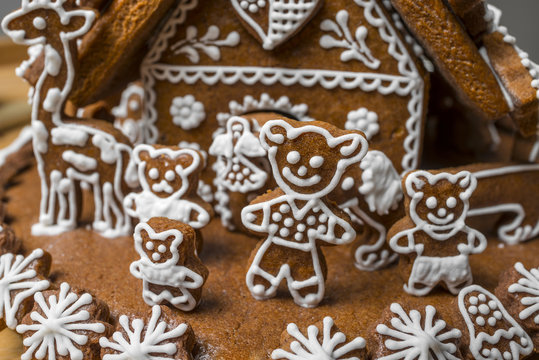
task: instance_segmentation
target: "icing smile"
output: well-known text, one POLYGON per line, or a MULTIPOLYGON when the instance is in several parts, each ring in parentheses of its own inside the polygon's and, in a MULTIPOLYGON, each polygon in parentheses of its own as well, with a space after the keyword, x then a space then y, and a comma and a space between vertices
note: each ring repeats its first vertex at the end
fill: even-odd
POLYGON ((450 214, 443 218, 438 217, 432 214, 433 213, 428 213, 427 216, 428 220, 437 225, 445 225, 451 222, 454 218, 454 214, 450 214))
POLYGON ((289 167, 284 167, 282 171, 285 178, 289 181, 295 185, 303 187, 312 186, 317 184, 321 181, 321 177, 318 175, 314 175, 311 177, 305 179, 295 176, 292 172, 289 167))
POLYGON ((152 185, 152 191, 157 192, 164 192, 170 194, 173 192, 173 188, 170 186, 166 180, 162 180, 160 183, 156 183, 152 185))

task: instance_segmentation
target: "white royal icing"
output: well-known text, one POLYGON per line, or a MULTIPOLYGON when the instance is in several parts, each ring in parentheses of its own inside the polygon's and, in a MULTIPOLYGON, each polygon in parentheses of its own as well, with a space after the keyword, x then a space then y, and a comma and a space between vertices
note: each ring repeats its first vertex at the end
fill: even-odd
MULTIPOLYGON (((272 50, 284 42, 307 22, 310 18, 321 0, 296 0, 292 2, 285 0, 268 0, 267 23, 267 29, 265 29, 245 10, 245 0, 231 0, 232 5, 238 14, 247 25, 253 29, 262 41, 263 48, 266 50, 272 50)), ((256 13, 254 5, 247 8, 251 13, 256 13)))
POLYGON ((519 317, 522 321, 532 317, 534 324, 539 324, 539 268, 533 268, 529 271, 524 267, 522 263, 518 262, 514 266, 516 270, 522 277, 518 279, 517 283, 511 284, 507 290, 511 293, 519 293, 520 297, 520 303, 526 308, 519 313, 519 317))
MULTIPOLYGON (((34 152, 41 181, 41 198, 39 222, 32 227, 32 235, 53 235, 74 229, 77 224, 78 201, 77 190, 81 182, 92 184, 95 206, 93 228, 106 237, 114 237, 128 234, 131 229, 130 220, 123 210, 121 202, 124 185, 135 186, 133 179, 129 177, 129 165, 124 163, 126 157, 130 156, 131 148, 119 142, 110 134, 82 124, 63 122, 62 107, 71 92, 76 70, 71 51, 73 42, 89 31, 95 19, 95 12, 88 10, 74 9, 64 10, 65 1, 42 0, 36 1, 23 0, 21 8, 7 15, 2 22, 3 31, 17 43, 29 46, 42 45, 44 50, 44 69, 35 86, 32 102, 32 120, 34 152), (111 165, 107 172, 114 174, 110 182, 105 179, 105 171, 97 172, 81 171, 79 167, 70 166, 69 161, 64 173, 55 168, 56 163, 59 169, 61 162, 57 157, 53 161, 48 154, 58 146, 70 145, 80 147, 79 154, 90 153, 93 149, 88 143, 82 144, 85 137, 91 138, 93 145, 97 147, 103 161, 111 165), (35 30, 41 30, 43 35, 28 39, 25 29, 12 30, 8 27, 13 20, 31 16, 35 10, 54 13, 50 15, 51 19, 58 17, 62 24, 70 25, 73 18, 82 19, 82 25, 75 29, 67 28, 58 30, 59 41, 48 43, 46 17, 33 22, 35 30), (63 68, 67 78, 58 77, 63 68), (45 95, 44 86, 47 82, 50 87, 45 95), (50 82, 62 82, 51 87, 50 82), (49 137, 49 128, 53 135, 49 137)), ((72 154, 68 154, 67 159, 74 160, 72 154)), ((76 162, 81 165, 80 156, 76 162)), ((83 167, 88 167, 87 160, 83 167)))
MULTIPOLYGON (((346 90, 361 90, 367 92, 375 91, 385 96, 393 94, 411 97, 408 105, 409 117, 406 121, 406 136, 403 145, 405 154, 400 163, 404 171, 415 169, 419 162, 419 156, 423 102, 424 82, 404 43, 400 39, 398 33, 383 9, 376 0, 354 0, 355 4, 363 8, 366 21, 372 26, 377 29, 382 40, 388 44, 388 52, 398 63, 399 75, 359 72, 339 71, 328 69, 305 69, 250 66, 196 65, 176 65, 163 63, 161 58, 164 52, 169 48, 171 40, 186 21, 188 12, 198 6, 198 0, 182 0, 154 42, 141 67, 142 76, 148 100, 145 109, 147 138, 155 142, 158 137, 158 130, 155 125, 159 116, 156 106, 157 96, 154 88, 157 82, 164 81, 172 84, 185 83, 191 85, 201 82, 209 86, 219 83, 227 85, 243 84, 249 86, 260 84, 267 86, 280 85, 287 86, 300 85, 307 88, 321 86, 328 90, 339 88, 346 90)), ((241 9, 239 3, 244 0, 234 0, 232 4, 241 9)), ((279 3, 285 0, 274 0, 279 3)), ((219 120, 224 122, 227 118, 219 120)))
POLYGON ((271 359, 304 360, 318 359, 337 360, 360 360, 356 357, 344 357, 348 354, 354 351, 364 349, 366 344, 365 340, 361 337, 357 337, 351 341, 345 344, 346 340, 346 335, 341 332, 335 332, 333 319, 328 316, 323 319, 323 327, 322 332, 314 325, 310 325, 307 329, 307 337, 303 335, 296 324, 292 323, 288 324, 287 329, 288 334, 296 339, 290 343, 290 348, 291 352, 281 349, 274 350, 271 355, 271 359), (321 341, 319 339, 320 335, 321 341))
POLYGON ((436 310, 433 306, 429 305, 425 306, 425 316, 424 321, 420 312, 414 309, 407 314, 400 304, 396 303, 391 303, 390 310, 397 316, 390 319, 391 327, 384 324, 377 325, 376 330, 379 334, 392 338, 384 340, 383 344, 387 349, 393 352, 393 354, 377 358, 380 360, 395 360, 404 359, 408 360, 419 359, 458 360, 459 358, 455 354, 458 349, 456 342, 462 335, 458 329, 445 330, 447 325, 445 321, 440 319, 435 320, 436 310))
POLYGON ((469 348, 473 356, 477 360, 517 360, 523 358, 532 353, 533 349, 533 342, 529 336, 515 320, 511 317, 502 304, 494 295, 485 289, 478 285, 472 285, 465 288, 459 293, 458 300, 459 309, 468 329, 470 341, 469 348), (505 349, 496 347, 501 341, 508 344, 505 349))
POLYGON ((211 25, 204 36, 198 38, 198 29, 194 26, 189 26, 186 30, 186 37, 178 42, 172 45, 171 49, 175 55, 184 55, 193 63, 199 63, 200 59, 199 51, 205 54, 214 61, 219 61, 221 58, 221 54, 220 47, 234 47, 238 45, 240 41, 240 36, 238 32, 234 31, 230 32, 225 39, 219 40, 220 32, 219 28, 215 25, 211 25))
POLYGON ((15 154, 23 148, 27 144, 32 140, 33 131, 31 127, 28 126, 23 128, 15 140, 11 144, 4 148, 0 150, 0 167, 6 163, 8 157, 15 154))
POLYGON ((361 62, 371 69, 376 69, 380 67, 381 62, 373 56, 365 41, 368 35, 368 30, 365 26, 361 25, 357 27, 353 36, 349 27, 349 14, 347 10, 342 10, 337 13, 335 21, 327 19, 321 22, 320 26, 322 31, 334 33, 339 38, 336 38, 332 35, 323 35, 320 39, 320 46, 325 49, 340 48, 346 49, 340 54, 341 61, 346 62, 353 60, 361 62))
POLYGON ((134 239, 135 243, 135 248, 141 259, 132 263, 130 267, 130 271, 133 276, 139 279, 143 280, 143 299, 149 306, 158 305, 166 301, 182 311, 192 311, 198 303, 189 290, 200 288, 204 282, 204 278, 187 267, 177 265, 179 258, 179 254, 178 247, 183 243, 183 234, 178 230, 173 229, 157 233, 146 223, 142 222, 135 227, 134 239), (141 235, 141 231, 147 232, 148 236, 154 244, 153 248, 148 250, 154 251, 150 259, 142 246, 143 240, 141 235), (154 293, 155 289, 150 289, 148 284, 173 287, 180 291, 182 295, 174 296, 169 290, 164 289, 159 293, 154 293), (161 258, 161 254, 168 251, 171 253, 173 257, 162 263, 156 263, 161 258), (167 240, 170 236, 174 238, 169 249, 168 249, 158 242, 167 240))
POLYGON ((137 112, 142 110, 144 95, 144 90, 141 85, 132 82, 122 93, 120 103, 110 111, 114 117, 115 115, 114 127, 118 129, 127 136, 133 145, 137 145, 146 142, 143 136, 144 133, 142 129, 144 123, 143 119, 134 119, 128 117, 130 112, 137 112))
POLYGON ((88 332, 101 333, 105 332, 105 326, 101 323, 88 323, 91 314, 81 308, 93 302, 92 296, 86 292, 80 296, 70 291, 70 286, 66 283, 61 283, 58 296, 52 295, 46 300, 40 291, 34 295, 35 303, 40 309, 43 314, 33 311, 30 315, 33 322, 29 325, 23 324, 18 325, 16 329, 18 333, 23 334, 29 331, 34 332, 31 336, 25 337, 23 343, 27 349, 21 356, 21 360, 29 360, 35 358, 42 359, 46 356, 51 360, 56 359, 56 354, 68 356, 73 360, 83 360, 83 353, 79 347, 85 345, 88 341, 88 332))
POLYGON ((378 120, 378 115, 374 112, 363 107, 359 109, 352 111, 348 113, 347 120, 345 124, 345 129, 352 130, 359 130, 363 132, 366 136, 367 140, 371 140, 375 135, 379 133, 380 127, 378 120))
POLYGON ((404 287, 405 291, 416 296, 423 296, 428 294, 438 283, 443 282, 451 293, 456 295, 464 284, 472 284, 472 275, 468 258, 470 254, 480 253, 486 248, 487 242, 483 234, 465 224, 469 208, 469 200, 477 185, 477 179, 468 171, 462 171, 456 174, 445 173, 433 174, 426 171, 416 171, 407 176, 405 183, 405 189, 410 199, 408 214, 415 225, 414 228, 404 230, 394 235, 389 241, 390 247, 399 254, 416 254, 408 282, 404 287), (441 257, 424 256, 425 244, 415 244, 415 237, 417 232, 423 232, 433 241, 446 241, 460 234, 465 234, 468 243, 459 243, 456 249, 460 255, 441 257), (441 198, 431 197, 424 199, 425 195, 421 190, 428 184, 434 186, 441 181, 447 181, 452 184, 457 184, 463 189, 457 197, 441 198), (424 202, 431 211, 427 213, 425 219, 419 216, 415 208, 424 202), (454 213, 450 210, 455 208, 460 202, 462 208, 459 213, 454 213), (406 238, 406 246, 401 246, 398 241, 406 238))
POLYGON ((187 199, 182 199, 189 187, 189 177, 200 165, 205 160, 200 157, 198 152, 192 149, 183 149, 175 150, 168 148, 157 149, 149 145, 141 144, 136 147, 133 153, 138 169, 138 174, 142 188, 142 192, 138 193, 131 193, 126 196, 124 200, 124 205, 127 213, 131 216, 137 218, 142 222, 146 222, 153 217, 165 217, 171 219, 180 221, 189 225, 196 229, 200 229, 209 223, 210 219, 210 214, 203 207, 196 203, 187 199), (147 162, 140 158, 140 152, 148 152, 150 157, 154 159, 159 157, 165 155, 174 160, 181 156, 188 156, 193 159, 192 163, 186 168, 177 165, 174 172, 163 175, 158 173, 157 169, 150 169, 149 176, 155 175, 163 180, 155 185, 151 188, 146 178, 146 174, 147 162), (177 177, 181 178, 181 184, 180 188, 174 191, 172 187, 169 183, 174 181, 177 177), (164 198, 158 196, 153 192, 160 192, 163 191, 167 192, 169 196, 164 198), (192 219, 192 212, 198 213, 196 218, 192 219))
POLYGON ((151 317, 147 323, 142 319, 134 319, 131 323, 126 315, 121 315, 118 322, 125 334, 119 331, 114 332, 111 340, 104 337, 100 338, 100 346, 104 349, 110 349, 116 353, 111 354, 105 354, 102 359, 105 360, 126 360, 130 359, 161 360, 177 354, 179 349, 176 343, 187 331, 187 325, 183 323, 172 329, 168 330, 169 326, 166 322, 160 320, 162 311, 160 306, 152 306, 152 313, 151 317))
POLYGON ((29 281, 37 275, 35 270, 28 269, 31 263, 41 258, 44 253, 42 249, 37 249, 26 257, 9 253, 0 256, 0 318, 3 318, 6 324, 10 329, 14 329, 17 325, 16 315, 23 301, 29 298, 39 291, 46 290, 50 284, 48 280, 39 280, 29 281), (10 293, 17 292, 14 296, 10 293))
POLYGON ((260 142, 267 152, 275 181, 285 195, 267 201, 246 206, 242 211, 241 218, 243 225, 250 230, 268 235, 258 250, 251 264, 246 277, 247 286, 255 298, 260 300, 274 297, 280 283, 286 278, 289 290, 296 304, 305 307, 315 307, 322 299, 325 292, 325 282, 316 245, 317 240, 337 245, 349 243, 355 239, 356 233, 351 224, 334 214, 322 198, 332 191, 339 183, 346 168, 361 161, 367 151, 368 145, 366 139, 359 134, 351 133, 335 137, 325 129, 317 126, 307 125, 296 128, 283 120, 270 120, 260 129, 260 142), (301 159, 297 151, 290 151, 287 156, 288 166, 281 167, 277 164, 276 155, 279 148, 287 140, 293 140, 307 133, 313 133, 324 137, 329 147, 334 149, 342 158, 337 162, 332 179, 322 179, 318 174, 303 180, 309 166, 315 168, 324 160, 301 159), (310 254, 312 259, 313 273, 310 279, 298 281, 293 278, 289 264, 281 264, 278 274, 270 274, 260 267, 266 252, 272 246, 281 246, 310 254), (323 181, 327 185, 314 194, 306 189, 323 181), (271 285, 267 288, 254 282, 256 276, 262 277, 271 285), (314 286, 318 289, 315 293, 301 294, 299 290, 314 286), (262 212, 262 219, 260 223, 254 223, 258 216, 254 214, 262 212), (338 227, 342 229, 342 235, 337 237, 334 230, 338 227), (284 228, 277 225, 283 217, 289 217, 283 221, 284 228), (274 133, 274 129, 282 129, 286 134, 274 133), (301 224, 295 229, 290 228, 296 221, 301 224), (272 207, 280 204, 279 211, 273 211, 272 207), (296 164, 303 164, 298 169, 296 164), (304 194, 298 191, 307 190, 304 194), (294 231, 294 238, 290 236, 294 231))
POLYGON ((173 124, 185 130, 191 130, 199 127, 206 118, 204 106, 200 101, 197 101, 193 95, 187 95, 183 97, 175 97, 172 101, 170 108, 170 113, 173 124))

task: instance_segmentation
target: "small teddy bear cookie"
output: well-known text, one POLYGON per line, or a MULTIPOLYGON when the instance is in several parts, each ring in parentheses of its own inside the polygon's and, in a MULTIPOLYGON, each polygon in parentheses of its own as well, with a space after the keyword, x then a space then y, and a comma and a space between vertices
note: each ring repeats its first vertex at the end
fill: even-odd
POLYGON ((50 270, 51 260, 50 254, 40 249, 36 249, 26 257, 22 255, 16 255, 9 253, 0 256, 0 331, 7 326, 12 330, 19 324, 24 316, 33 307, 33 295, 38 292, 49 288, 50 283, 47 279, 50 270))
POLYGON ((320 359, 366 359, 365 340, 361 337, 357 337, 348 342, 345 334, 340 331, 331 317, 327 316, 316 324, 308 326, 305 336, 295 323, 290 323, 282 334, 281 339, 281 348, 274 350, 271 355, 271 359, 278 360, 320 359))
POLYGON ((467 328, 462 339, 464 344, 468 346, 471 354, 475 360, 497 359, 502 360, 517 360, 525 358, 533 352, 534 346, 530 337, 510 315, 497 297, 479 285, 471 285, 461 290, 458 297, 458 306, 464 323, 462 329, 467 328))
POLYGON ((105 337, 100 338, 101 354, 101 360, 135 359, 162 360, 168 359, 187 360, 192 360, 191 354, 195 344, 195 338, 192 328, 187 324, 180 321, 167 307, 155 305, 145 319, 132 319, 125 315, 121 315, 114 332, 109 338, 105 337))
POLYGON ((483 118, 493 121, 500 118, 508 113, 509 109, 502 92, 495 77, 487 63, 482 58, 477 47, 468 34, 462 24, 445 1, 441 0, 392 0, 392 3, 413 35, 431 57, 440 73, 450 83, 461 99, 483 118))
POLYGON ((416 296, 425 296, 438 285, 442 285, 455 296, 464 287, 472 284, 472 276, 468 255, 480 253, 485 249, 487 244, 485 236, 478 231, 469 227, 465 223, 469 207, 469 200, 477 185, 477 179, 468 171, 462 171, 456 174, 444 173, 435 174, 425 171, 413 171, 403 178, 403 186, 405 190, 405 205, 406 217, 398 221, 390 230, 388 236, 390 248, 401 255, 401 267, 409 282, 403 286, 405 291, 416 296))
POLYGON ((208 224, 212 215, 211 205, 205 202, 197 195, 198 179, 199 175, 205 166, 205 161, 200 152, 192 149, 180 149, 179 147, 141 144, 137 146, 132 153, 138 169, 138 173, 143 192, 128 194, 124 200, 124 205, 128 214, 142 222, 146 222, 153 217, 164 217, 182 222, 196 229, 200 229, 208 224))
POLYGON ((242 210, 241 218, 245 227, 255 234, 266 236, 251 254, 246 280, 248 288, 256 299, 261 300, 274 297, 281 282, 286 279, 291 294, 297 304, 304 307, 314 307, 322 300, 325 292, 326 264, 319 246, 348 244, 357 237, 349 216, 327 197, 335 189, 347 168, 360 162, 367 152, 368 145, 363 133, 356 131, 344 131, 326 123, 316 121, 304 123, 288 119, 279 119, 266 122, 260 131, 260 141, 266 151, 278 188, 257 198, 242 210))
POLYGON ((425 306, 424 314, 417 310, 406 311, 400 303, 393 303, 383 313, 381 319, 376 327, 372 341, 373 358, 381 360, 418 359, 441 359, 452 360, 463 359, 459 348, 462 335, 460 330, 450 327, 439 315, 435 307, 430 305, 425 306))
POLYGON ((197 256, 195 247, 196 239, 196 233, 190 226, 175 220, 164 218, 152 218, 145 222, 141 222, 136 226, 134 236, 136 250, 141 258, 131 264, 130 269, 133 276, 143 280, 143 299, 149 305, 169 304, 183 311, 192 311, 200 301, 203 287, 209 273, 207 269, 197 256))
POLYGON ((23 338, 24 352, 21 359, 44 359, 47 355, 48 359, 68 360, 95 360, 99 359, 99 337, 108 336, 112 331, 112 325, 109 324, 110 316, 107 305, 84 291, 73 289, 66 283, 62 283, 59 289, 39 292, 34 295, 35 302, 32 311, 26 315, 16 330, 23 338))
POLYGON ((243 207, 249 203, 248 198, 262 194, 268 186, 269 178, 266 151, 260 143, 258 135, 259 124, 256 118, 251 115, 242 117, 232 116, 226 121, 225 132, 217 135, 209 149, 209 154, 218 158, 213 166, 216 174, 214 183, 217 188, 216 197, 218 204, 215 209, 220 214, 222 223, 231 231, 242 227, 241 221, 237 221, 243 207))
POLYGON ((532 338, 536 344, 539 343, 539 267, 531 268, 525 267, 521 262, 517 262, 515 265, 502 274, 499 284, 495 291, 496 296, 506 305, 508 312, 512 314, 517 322, 523 327, 532 338))

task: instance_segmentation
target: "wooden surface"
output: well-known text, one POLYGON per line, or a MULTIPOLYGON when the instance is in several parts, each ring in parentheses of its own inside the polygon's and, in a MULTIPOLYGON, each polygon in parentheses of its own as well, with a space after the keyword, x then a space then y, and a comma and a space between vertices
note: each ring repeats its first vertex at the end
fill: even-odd
MULTIPOLYGON (((5 147, 11 143, 17 136, 22 126, 28 123, 30 119, 30 108, 27 103, 28 85, 15 75, 15 69, 27 56, 25 47, 15 45, 9 40, 0 36, 0 149, 5 147)), ((19 359, 22 352, 22 346, 21 337, 15 332, 7 329, 0 332, 0 360, 10 360, 19 359)))

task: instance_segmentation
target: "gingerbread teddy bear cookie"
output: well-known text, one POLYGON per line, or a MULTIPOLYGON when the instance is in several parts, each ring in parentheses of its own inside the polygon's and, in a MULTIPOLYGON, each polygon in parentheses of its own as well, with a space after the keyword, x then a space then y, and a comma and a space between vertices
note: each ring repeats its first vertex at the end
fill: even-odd
POLYGON ((347 168, 361 161, 368 149, 367 141, 360 131, 344 131, 326 123, 318 122, 301 123, 293 120, 278 119, 268 121, 260 130, 261 145, 266 149, 275 181, 280 187, 257 198, 242 210, 242 221, 245 227, 254 233, 266 236, 252 253, 246 278, 247 286, 255 298, 261 300, 275 296, 279 284, 286 279, 289 291, 297 304, 306 307, 315 307, 322 299, 325 293, 326 263, 319 246, 348 244, 356 238, 356 233, 347 214, 327 197, 339 183, 344 172, 347 168))
POLYGON ((462 288, 472 283, 472 276, 468 255, 480 253, 485 249, 487 244, 485 236, 478 231, 467 226, 465 222, 469 208, 469 200, 477 185, 475 177, 469 171, 462 171, 456 174, 444 173, 435 174, 425 171, 416 171, 408 174, 404 179, 406 217, 397 222, 390 230, 388 235, 390 248, 401 255, 401 266, 409 281, 404 286, 405 291, 416 296, 425 296, 440 283, 456 296, 462 288))
POLYGON ((141 258, 131 264, 130 269, 133 276, 143 280, 143 299, 149 305, 169 304, 183 311, 192 311, 200 301, 203 286, 208 276, 208 271, 195 253, 196 235, 194 230, 189 226, 178 221, 165 218, 152 218, 145 222, 139 223, 135 229, 134 237, 136 250, 141 258))
POLYGON ((124 200, 124 204, 129 215, 138 219, 143 223, 154 217, 164 217, 185 223, 196 229, 200 229, 209 223, 212 215, 212 210, 210 205, 202 200, 196 193, 198 182, 198 176, 205 166, 204 158, 198 151, 191 149, 181 149, 177 147, 168 147, 157 145, 153 146, 144 144, 136 147, 133 153, 143 192, 128 194, 124 200))

